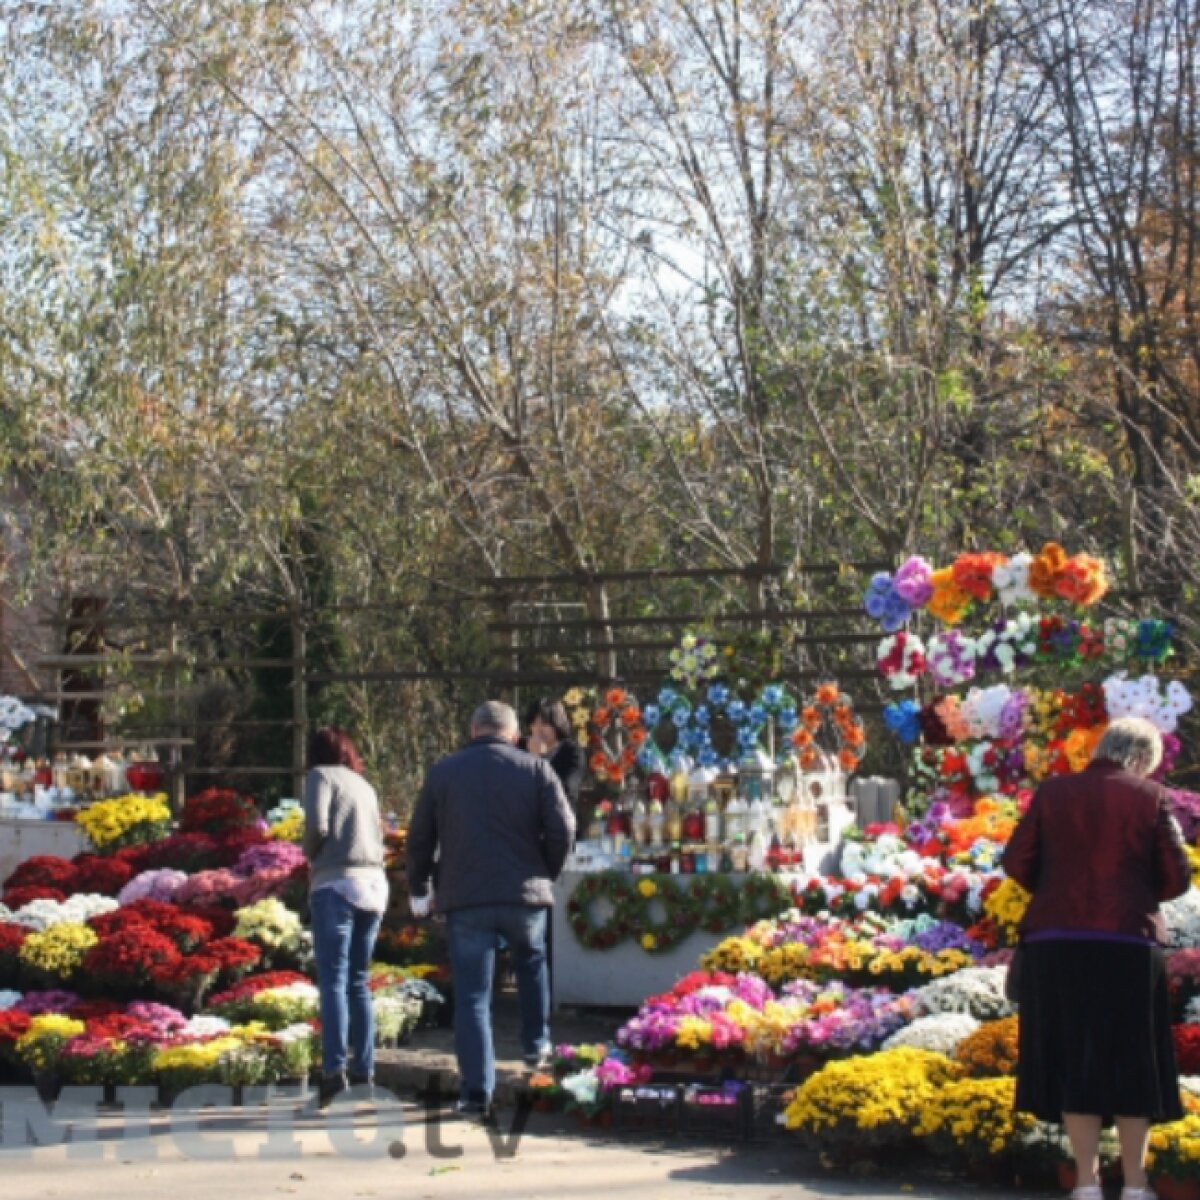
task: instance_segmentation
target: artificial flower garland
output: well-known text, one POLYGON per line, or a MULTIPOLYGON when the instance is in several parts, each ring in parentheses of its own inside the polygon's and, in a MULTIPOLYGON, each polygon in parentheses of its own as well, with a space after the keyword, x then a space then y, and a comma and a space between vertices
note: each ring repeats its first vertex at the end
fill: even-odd
POLYGON ((995 552, 963 553, 949 566, 936 570, 921 556, 911 556, 893 573, 881 572, 873 576, 863 597, 864 609, 888 634, 903 629, 914 612, 924 610, 947 625, 958 625, 973 607, 997 597, 1004 606, 1032 604, 1038 599, 1057 600, 1082 608, 1094 606, 1107 592, 1110 585, 1104 562, 1082 552, 1069 557, 1058 543, 1046 543, 1037 556, 1022 552, 1009 557, 995 552))

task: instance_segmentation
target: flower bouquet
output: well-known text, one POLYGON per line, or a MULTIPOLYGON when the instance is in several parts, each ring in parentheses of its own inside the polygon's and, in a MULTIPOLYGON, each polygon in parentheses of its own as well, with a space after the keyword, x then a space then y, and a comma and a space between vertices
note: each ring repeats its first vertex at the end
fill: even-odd
POLYGON ((883 1044, 885 1049, 911 1048, 934 1052, 948 1056, 953 1056, 962 1042, 978 1030, 979 1022, 967 1013, 940 1013, 935 1015, 920 1017, 891 1035, 883 1044))
POLYGON ((185 803, 180 819, 180 828, 182 833, 203 833, 216 838, 221 838, 238 831, 256 828, 261 820, 255 801, 230 789, 209 788, 190 797, 185 803))
POLYGON ((562 1096, 561 1086, 554 1075, 544 1072, 535 1072, 526 1081, 525 1088, 534 1110, 540 1112, 553 1111, 560 1104, 562 1096))
MULTIPOLYGON (((134 864, 136 873, 146 870, 174 870, 191 874, 217 867, 221 853, 216 839, 206 834, 177 832, 150 845, 121 852, 121 857, 134 864)), ((157 900, 170 898, 157 895, 157 900)))
POLYGON ((118 798, 96 802, 75 815, 75 821, 83 830, 99 854, 111 854, 132 846, 159 841, 167 832, 172 817, 164 795, 160 794, 148 797, 132 793, 118 798))
POLYGON ((24 1072, 27 1068, 17 1052, 17 1042, 28 1032, 32 1019, 29 1014, 14 1008, 8 1008, 0 1012, 0 1069, 7 1075, 24 1072))
POLYGON ((207 993, 216 983, 221 970, 221 962, 217 957, 199 952, 156 964, 150 968, 149 975, 154 990, 186 1012, 194 1012, 200 1008, 207 993))
POLYGON ((105 995, 135 998, 145 995, 152 982, 155 970, 177 963, 181 956, 176 944, 169 938, 145 924, 107 935, 86 952, 82 965, 91 986, 99 986, 105 995))
POLYGON ((1033 1117, 1014 1110, 1015 1081, 1011 1076, 981 1078, 948 1079, 933 1089, 914 1128, 915 1134, 937 1152, 970 1164, 985 1165, 989 1173, 1006 1170, 1011 1174, 1012 1161, 1021 1144, 1021 1135, 1034 1127, 1033 1117))
MULTIPOLYGON (((315 985, 306 981, 291 983, 258 991, 249 998, 243 1007, 244 1019, 260 1021, 270 1029, 276 1030, 316 1019, 319 1015, 319 993, 315 985)), ((396 1026, 398 1031, 401 1022, 397 1019, 396 1026)), ((377 1024, 380 1011, 376 1008, 377 1024)))
POLYGON ((134 876, 134 868, 129 862, 117 856, 104 856, 83 853, 71 860, 75 868, 75 891, 111 897, 116 897, 134 876))
POLYGON ((219 982, 226 986, 241 978, 263 961, 263 951, 253 943, 237 937, 218 938, 207 944, 203 950, 204 956, 214 958, 219 964, 219 982))
POLYGON ((251 1020, 254 1011, 253 1000, 260 992, 272 989, 282 989, 294 984, 310 987, 312 982, 304 975, 293 971, 276 971, 252 975, 209 997, 206 1011, 232 1021, 251 1020))
POLYGON ((268 1073, 271 1080, 306 1080, 317 1055, 317 1036, 313 1026, 308 1023, 300 1023, 275 1031, 270 1040, 268 1073))
POLYGON ((227 1049, 218 1057, 216 1074, 220 1083, 232 1088, 239 1088, 256 1085, 264 1081, 268 1076, 270 1065, 270 1053, 266 1046, 253 1042, 240 1042, 235 1046, 227 1049))
POLYGON ((53 987, 72 978, 82 965, 86 953, 100 942, 97 935, 88 925, 64 921, 42 932, 32 932, 24 939, 19 952, 22 980, 28 988, 53 987))
POLYGON ((78 868, 71 862, 58 856, 39 855, 23 860, 4 882, 4 889, 6 896, 13 891, 29 887, 41 887, 53 889, 67 895, 78 889, 77 884, 78 868))
POLYGON ((24 927, 10 922, 2 922, 0 926, 0 987, 14 987, 19 983, 21 974, 21 964, 20 951, 31 931, 24 927))
POLYGON ((59 1054, 58 1067, 63 1079, 68 1083, 84 1085, 112 1085, 141 1083, 149 1080, 149 1065, 154 1052, 148 1043, 127 1042, 86 1032, 67 1041, 59 1054))
POLYGON ((1186 1197, 1190 1191, 1192 1195, 1200 1194, 1200 1113, 1190 1113, 1181 1120, 1153 1127, 1150 1134, 1148 1168, 1156 1193, 1165 1200, 1171 1196, 1186 1197))
POLYGON ((86 1032, 86 1027, 84 1023, 60 1014, 47 1013, 35 1016, 31 1019, 27 1031, 16 1041, 16 1053, 37 1078, 56 1074, 63 1049, 69 1040, 86 1032))
POLYGON ((1015 1075, 1018 1050, 1018 1025, 1016 1016, 981 1023, 976 1030, 960 1041, 954 1052, 954 1059, 972 1076, 978 1078, 1015 1075))
POLYGON ((219 1077, 221 1059, 227 1052, 239 1050, 243 1045, 242 1039, 219 1032, 207 1040, 186 1042, 161 1048, 154 1054, 151 1065, 154 1077, 167 1095, 175 1095, 193 1086, 216 1081, 219 1077))
POLYGON ((906 1145, 937 1089, 956 1076, 958 1069, 946 1056, 921 1049, 904 1048, 832 1062, 808 1078, 797 1090, 784 1115, 787 1128, 798 1132, 805 1143, 834 1157, 844 1159, 872 1151, 899 1149, 906 1145))
POLYGON ((302 925, 299 916, 276 898, 267 898, 238 911, 234 937, 252 942, 261 948, 265 961, 276 966, 294 964, 303 949, 302 925))
POLYGON ((372 999, 377 1044, 396 1045, 405 1039, 420 1019, 423 1009, 422 1002, 414 998, 395 994, 377 994, 372 999))

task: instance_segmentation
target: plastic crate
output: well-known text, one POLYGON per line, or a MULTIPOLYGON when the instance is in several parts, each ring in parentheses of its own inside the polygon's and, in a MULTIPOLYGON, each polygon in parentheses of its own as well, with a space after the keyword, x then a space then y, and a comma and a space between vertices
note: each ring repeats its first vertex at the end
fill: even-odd
POLYGON ((787 1103, 797 1086, 793 1084, 759 1084, 750 1087, 750 1097, 749 1138, 755 1141, 766 1141, 788 1136, 781 1118, 787 1103))
POLYGON ((731 1082, 721 1085, 690 1085, 682 1088, 680 1094, 680 1117, 679 1130, 681 1134, 717 1140, 738 1141, 748 1140, 751 1134, 753 1090, 749 1085, 739 1082, 731 1082))
POLYGON ((615 1098, 613 1126, 619 1130, 673 1134, 679 1132, 680 1120, 681 1089, 678 1085, 657 1083, 619 1089, 615 1098))

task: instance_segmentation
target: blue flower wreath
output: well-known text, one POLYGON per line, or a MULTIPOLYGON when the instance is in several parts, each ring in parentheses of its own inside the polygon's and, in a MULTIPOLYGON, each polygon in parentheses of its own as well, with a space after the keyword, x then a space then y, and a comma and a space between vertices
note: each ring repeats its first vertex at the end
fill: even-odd
POLYGON ((735 696, 731 689, 720 683, 708 687, 704 702, 693 707, 684 695, 672 687, 663 687, 655 704, 645 706, 642 715, 650 735, 638 761, 645 770, 662 770, 666 766, 673 769, 684 759, 703 767, 732 768, 746 756, 762 749, 762 737, 769 721, 774 720, 780 734, 775 756, 781 760, 786 757, 790 736, 800 722, 795 700, 783 685, 768 685, 753 703, 748 704, 735 696), (712 743, 711 723, 719 716, 732 724, 735 736, 733 755, 723 757, 712 743), (657 744, 652 734, 664 718, 675 728, 675 746, 667 756, 657 744))

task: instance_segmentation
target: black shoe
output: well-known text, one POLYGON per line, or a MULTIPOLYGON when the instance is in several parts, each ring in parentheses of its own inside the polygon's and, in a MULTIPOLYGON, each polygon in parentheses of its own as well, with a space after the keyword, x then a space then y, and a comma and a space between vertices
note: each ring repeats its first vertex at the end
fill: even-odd
POLYGON ((531 1072, 545 1072, 550 1070, 554 1062, 554 1055, 552 1049, 548 1046, 536 1053, 523 1055, 523 1063, 526 1069, 531 1072))
POLYGON ((318 1086, 317 1107, 321 1109, 327 1108, 336 1096, 347 1089, 349 1085, 345 1074, 340 1072, 333 1075, 323 1076, 318 1086))
POLYGON ((459 1100, 456 1104, 453 1111, 454 1116, 468 1122, 485 1126, 494 1126, 496 1122, 495 1111, 491 1104, 459 1100))

